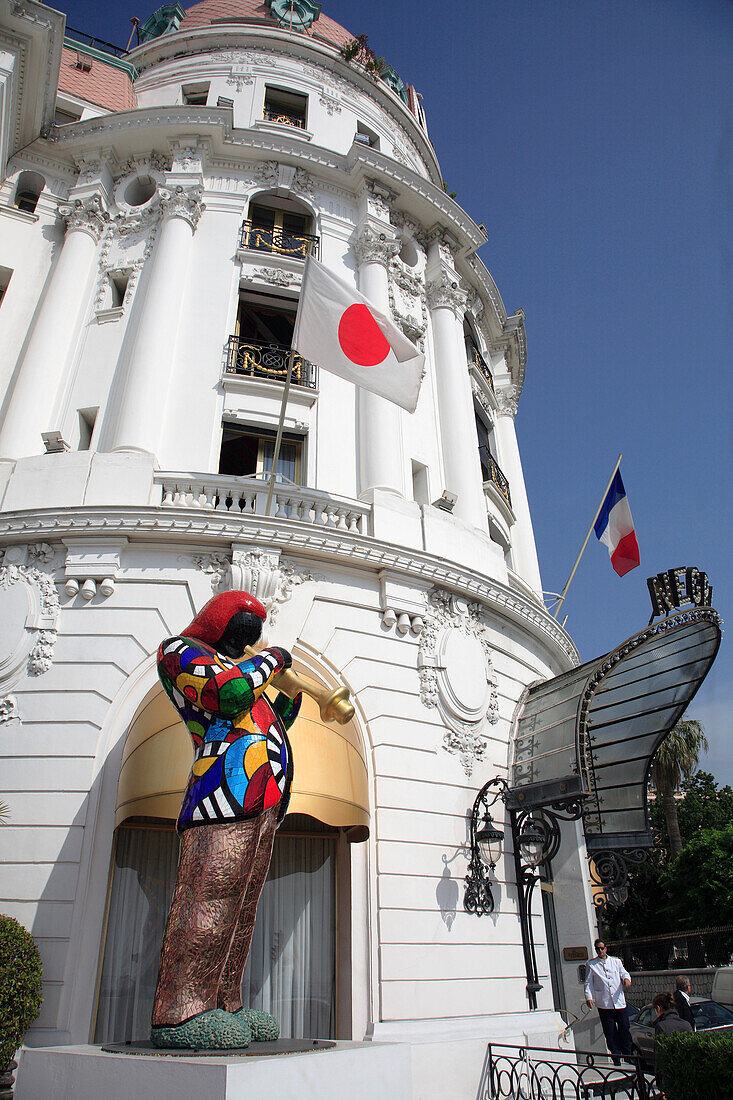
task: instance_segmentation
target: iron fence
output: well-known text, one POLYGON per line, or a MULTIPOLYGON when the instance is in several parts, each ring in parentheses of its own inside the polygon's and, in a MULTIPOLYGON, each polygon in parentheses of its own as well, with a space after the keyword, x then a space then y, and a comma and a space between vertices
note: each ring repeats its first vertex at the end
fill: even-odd
POLYGON ((302 129, 305 129, 305 120, 304 116, 290 112, 278 107, 265 106, 263 114, 263 120, 271 122, 282 123, 302 129))
MULTIPOLYGON (((242 340, 235 336, 230 336, 228 340, 225 373, 261 378, 270 381, 285 382, 290 349, 280 345, 250 340, 242 340)), ((293 355, 292 384, 307 387, 313 389, 317 388, 317 370, 316 366, 295 352, 293 355)))
POLYGON ((509 506, 511 507, 511 498, 509 484, 508 480, 501 469, 498 463, 486 445, 479 445, 479 450, 482 470, 484 477, 484 483, 491 482, 496 488, 509 506))
POLYGON ((686 968, 700 968, 730 965, 733 960, 733 925, 728 925, 671 933, 649 937, 625 939, 619 942, 607 941, 609 952, 621 957, 627 970, 668 970, 680 972, 686 968))
POLYGON ((302 259, 309 255, 317 256, 318 252, 319 237, 308 234, 296 234, 287 232, 280 228, 262 228, 255 225, 249 220, 243 223, 240 232, 239 247, 243 249, 249 249, 302 259))
POLYGON ((489 1044, 479 1094, 479 1100, 654 1100, 659 1095, 650 1075, 646 1075, 639 1057, 628 1058, 618 1067, 607 1057, 594 1052, 568 1050, 563 1052, 555 1048, 527 1047, 504 1044, 489 1044))
POLYGON ((492 393, 495 393, 493 377, 490 368, 476 346, 472 341, 467 339, 466 342, 466 347, 469 364, 477 369, 487 382, 492 393))

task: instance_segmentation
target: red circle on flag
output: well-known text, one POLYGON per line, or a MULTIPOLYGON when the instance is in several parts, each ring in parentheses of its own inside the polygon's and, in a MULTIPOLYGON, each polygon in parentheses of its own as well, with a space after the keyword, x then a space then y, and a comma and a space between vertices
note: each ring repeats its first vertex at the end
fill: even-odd
POLYGON ((384 361, 391 350, 389 343, 380 329, 367 306, 362 304, 353 304, 346 309, 341 317, 338 328, 339 343, 344 354, 353 362, 361 366, 374 366, 384 361))

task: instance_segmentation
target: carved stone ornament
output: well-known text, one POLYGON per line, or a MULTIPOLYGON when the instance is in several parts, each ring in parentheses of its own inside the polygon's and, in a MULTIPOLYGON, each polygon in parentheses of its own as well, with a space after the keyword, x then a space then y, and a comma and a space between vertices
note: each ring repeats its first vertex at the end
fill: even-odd
POLYGON ((256 547, 234 547, 230 561, 224 554, 215 553, 194 557, 194 563, 205 573, 211 576, 212 589, 216 592, 231 590, 241 590, 248 591, 264 604, 267 612, 267 627, 271 626, 276 620, 280 604, 289 600, 294 587, 306 581, 319 579, 308 570, 300 570, 294 563, 280 557, 280 550, 263 550, 256 547))
POLYGON ((60 216, 66 220, 67 231, 81 230, 90 234, 95 242, 99 242, 110 221, 110 214, 104 210, 101 197, 97 194, 85 199, 76 199, 70 203, 60 205, 58 209, 60 216))
POLYGON ((379 232, 368 224, 363 227, 353 241, 354 252, 359 266, 365 263, 379 263, 387 269, 400 250, 400 242, 386 233, 379 232))
POLYGON ((115 184, 126 176, 140 173, 141 171, 168 172, 172 170, 172 156, 153 152, 147 155, 130 157, 116 168, 113 178, 115 184))
POLYGON ((252 70, 244 66, 237 65, 232 67, 226 83, 234 88, 237 93, 241 93, 245 87, 253 84, 254 78, 252 70))
POLYGON ((496 397, 499 415, 507 415, 513 418, 516 414, 518 405, 518 399, 515 387, 511 385, 505 389, 496 390, 496 397))
POLYGON ((253 166, 252 171, 252 176, 254 181, 261 184, 278 184, 279 166, 277 161, 272 160, 270 161, 262 161, 253 166))
POLYGON ((20 717, 16 698, 12 695, 8 695, 0 698, 0 723, 5 723, 14 720, 20 721, 20 717))
POLYGON ((439 588, 429 594, 427 613, 421 635, 418 661, 421 700, 426 707, 437 707, 446 726, 443 743, 445 749, 458 755, 467 777, 471 775, 475 764, 484 757, 487 743, 485 731, 486 724, 496 724, 498 716, 497 680, 493 669, 487 632, 481 621, 481 605, 469 602, 439 588))
POLYGON ((460 318, 464 313, 468 296, 466 291, 461 286, 457 277, 453 278, 443 269, 438 280, 427 282, 426 291, 428 305, 431 310, 443 307, 448 307, 460 318))
POLYGON ((491 405, 483 389, 473 376, 471 382, 472 393, 477 402, 487 415, 490 422, 493 422, 494 413, 491 405))
POLYGON ((389 297, 391 312, 395 321, 412 342, 422 339, 427 327, 427 311, 425 305, 425 290, 421 279, 408 273, 395 258, 390 265, 389 278, 389 297))
POLYGON ((417 221, 403 211, 397 210, 390 210, 390 222, 396 227, 401 229, 410 236, 424 249, 427 244, 427 234, 423 226, 417 221))
POLYGON ((374 180, 366 180, 365 191, 367 202, 368 212, 376 217, 389 221, 391 205, 396 198, 395 194, 379 182, 374 180))
POLYGON ((249 275, 243 273, 243 278, 247 279, 251 278, 266 282, 276 286, 284 287, 297 286, 301 284, 301 275, 282 269, 267 267, 260 267, 258 268, 253 268, 249 275))
POLYGON ((0 620, 3 624, 0 640, 0 690, 7 690, 20 680, 24 671, 33 676, 41 675, 51 667, 59 612, 59 600, 52 572, 54 551, 46 542, 32 545, 8 547, 0 553, 0 620))
POLYGON ((203 188, 197 186, 187 189, 178 185, 171 189, 159 188, 158 192, 162 211, 164 218, 178 217, 188 222, 194 232, 205 208, 202 200, 203 188))
POLYGON ((292 190, 300 193, 312 199, 314 198, 313 181, 309 173, 304 168, 296 168, 294 174, 291 186, 292 190))

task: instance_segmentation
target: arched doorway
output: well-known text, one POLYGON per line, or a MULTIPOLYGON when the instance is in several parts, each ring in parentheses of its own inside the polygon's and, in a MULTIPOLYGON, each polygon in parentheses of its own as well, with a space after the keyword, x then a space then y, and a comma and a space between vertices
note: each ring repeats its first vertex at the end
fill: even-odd
MULTIPOLYGON (((305 696, 301 713, 290 734, 294 758, 295 775, 289 811, 277 835, 269 876, 260 901, 255 932, 243 983, 243 1003, 275 1014, 284 1036, 321 1038, 338 1035, 336 995, 340 957, 349 941, 337 936, 338 913, 348 913, 349 876, 344 852, 350 842, 366 840, 370 829, 367 773, 362 738, 355 722, 336 727, 322 723, 316 702, 305 696)), ((141 702, 127 732, 118 782, 113 852, 94 1035, 96 1043, 147 1038, 163 931, 176 876, 178 841, 174 826, 192 759, 189 735, 159 684, 154 685, 141 702)))

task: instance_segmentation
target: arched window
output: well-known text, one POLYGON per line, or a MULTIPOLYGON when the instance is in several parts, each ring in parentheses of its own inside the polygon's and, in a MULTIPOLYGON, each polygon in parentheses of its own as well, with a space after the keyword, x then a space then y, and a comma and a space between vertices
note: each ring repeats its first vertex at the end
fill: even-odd
POLYGON ((292 199, 285 199, 271 193, 257 193, 250 202, 247 220, 243 223, 240 247, 273 253, 302 260, 310 253, 317 254, 318 237, 313 235, 314 221, 312 214, 304 205, 292 199))
POLYGON ((14 204, 17 209, 30 213, 35 212, 39 197, 45 186, 45 179, 40 173, 29 171, 23 171, 19 176, 16 188, 14 204))

